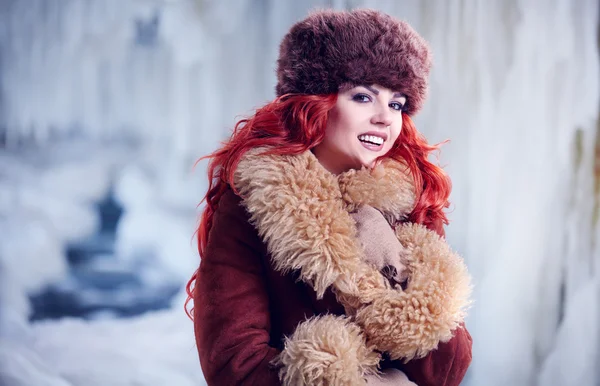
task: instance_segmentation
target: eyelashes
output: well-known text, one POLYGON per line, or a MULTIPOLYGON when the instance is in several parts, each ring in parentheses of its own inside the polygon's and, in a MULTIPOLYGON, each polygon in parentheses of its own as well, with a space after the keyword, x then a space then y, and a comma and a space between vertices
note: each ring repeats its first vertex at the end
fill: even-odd
MULTIPOLYGON (((353 95, 352 100, 357 102, 360 103, 365 103, 372 102, 372 99, 370 95, 362 93, 358 93, 358 94, 353 95)), ((405 102, 404 104, 396 101, 391 101, 388 106, 397 111, 403 111, 405 107, 405 102)))
POLYGON ((405 105, 398 102, 391 102, 389 105, 389 106, 398 111, 403 111, 405 106, 405 105))
POLYGON ((371 101, 371 97, 366 94, 359 93, 359 94, 354 95, 352 99, 355 101, 362 103, 366 103, 371 101))

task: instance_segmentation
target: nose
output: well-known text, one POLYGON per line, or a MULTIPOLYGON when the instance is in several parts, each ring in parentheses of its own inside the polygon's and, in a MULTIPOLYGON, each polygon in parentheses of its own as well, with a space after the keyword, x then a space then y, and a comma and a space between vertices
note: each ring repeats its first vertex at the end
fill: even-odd
POLYGON ((390 126, 392 123, 392 113, 388 106, 379 106, 374 113, 371 119, 371 123, 378 126, 390 126))

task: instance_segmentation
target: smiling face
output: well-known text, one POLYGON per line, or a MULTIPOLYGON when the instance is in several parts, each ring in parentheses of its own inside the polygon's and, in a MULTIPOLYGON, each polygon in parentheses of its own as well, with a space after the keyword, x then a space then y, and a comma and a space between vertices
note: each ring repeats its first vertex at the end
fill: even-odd
POLYGON ((402 123, 402 111, 406 102, 406 97, 401 94, 377 85, 370 86, 358 86, 339 92, 336 104, 330 112, 323 142, 313 148, 313 152, 321 164, 329 171, 335 175, 351 169, 359 169, 363 166, 373 167, 376 159, 386 154, 390 150, 400 134, 402 123))

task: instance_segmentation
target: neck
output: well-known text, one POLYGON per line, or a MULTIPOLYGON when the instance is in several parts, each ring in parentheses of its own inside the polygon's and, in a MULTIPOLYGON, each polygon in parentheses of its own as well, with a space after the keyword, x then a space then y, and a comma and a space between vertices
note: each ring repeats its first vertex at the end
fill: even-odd
POLYGON ((344 158, 342 156, 331 152, 331 151, 316 147, 311 150, 321 165, 325 169, 331 173, 336 176, 345 172, 352 169, 360 169, 360 167, 358 168, 353 165, 341 163, 339 160, 344 158))

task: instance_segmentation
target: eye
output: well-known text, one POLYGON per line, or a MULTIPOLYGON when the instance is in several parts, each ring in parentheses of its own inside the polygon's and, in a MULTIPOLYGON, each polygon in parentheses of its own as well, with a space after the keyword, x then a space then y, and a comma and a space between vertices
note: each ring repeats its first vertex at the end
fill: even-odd
POLYGON ((405 104, 403 103, 395 102, 391 102, 389 105, 391 108, 397 111, 403 111, 405 106, 405 104))
POLYGON ((363 93, 359 93, 359 94, 354 95, 352 99, 353 100, 360 103, 366 103, 371 101, 371 97, 368 95, 363 93))

